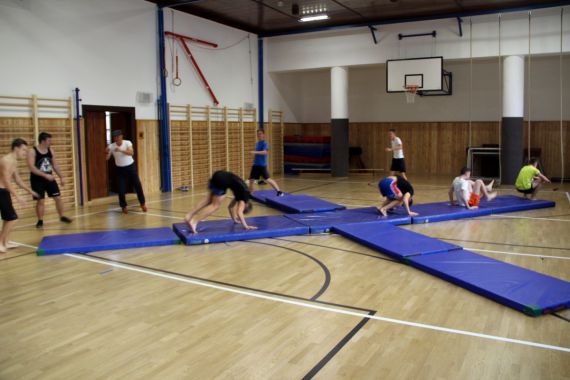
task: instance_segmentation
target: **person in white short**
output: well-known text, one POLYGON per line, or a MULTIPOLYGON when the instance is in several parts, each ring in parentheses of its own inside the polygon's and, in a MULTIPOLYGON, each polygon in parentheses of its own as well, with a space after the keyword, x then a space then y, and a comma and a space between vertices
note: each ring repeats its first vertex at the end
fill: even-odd
POLYGON ((484 196, 489 201, 493 200, 497 195, 497 193, 492 191, 494 181, 492 181, 486 186, 483 181, 479 179, 475 181, 470 179, 471 169, 467 167, 463 167, 459 176, 454 179, 448 194, 449 194, 450 204, 462 206, 470 209, 478 209, 481 197, 484 196), (454 194, 457 199, 457 204, 454 199, 454 194))

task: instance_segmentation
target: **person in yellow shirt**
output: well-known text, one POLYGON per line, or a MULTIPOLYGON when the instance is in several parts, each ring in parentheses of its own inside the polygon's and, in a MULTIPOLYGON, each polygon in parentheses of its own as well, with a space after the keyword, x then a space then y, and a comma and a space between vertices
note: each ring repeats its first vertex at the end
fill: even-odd
POLYGON ((515 183, 515 186, 518 191, 523 194, 523 198, 527 200, 527 195, 530 195, 530 199, 535 199, 535 197, 541 187, 543 183, 550 183, 551 181, 538 170, 538 159, 533 157, 529 161, 528 165, 523 166, 523 167, 520 171, 515 183))

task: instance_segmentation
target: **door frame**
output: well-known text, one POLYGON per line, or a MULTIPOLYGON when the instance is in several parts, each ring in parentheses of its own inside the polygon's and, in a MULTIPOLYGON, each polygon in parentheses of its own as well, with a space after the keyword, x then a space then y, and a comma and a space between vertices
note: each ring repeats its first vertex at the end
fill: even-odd
MULTIPOLYGON (((134 157, 135 163, 138 163, 137 156, 137 132, 135 114, 135 107, 112 106, 98 105, 82 105, 81 113, 83 116, 83 133, 82 140, 84 144, 87 144, 86 137, 86 128, 87 128, 85 116, 86 112, 119 112, 128 113, 130 120, 130 127, 133 132, 132 142, 134 151, 134 157)), ((87 182, 85 182, 86 186, 84 187, 85 199, 87 204, 107 199, 114 199, 117 198, 112 196, 108 197, 100 198, 88 201, 87 188, 87 182)), ((84 166, 84 173, 86 173, 88 169, 89 161, 88 157, 85 154, 84 166)))

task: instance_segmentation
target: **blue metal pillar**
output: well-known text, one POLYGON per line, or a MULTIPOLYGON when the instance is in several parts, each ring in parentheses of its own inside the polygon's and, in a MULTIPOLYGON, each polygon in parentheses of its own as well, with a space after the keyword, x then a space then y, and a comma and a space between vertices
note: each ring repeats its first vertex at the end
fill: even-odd
POLYGON ((159 132, 160 146, 161 187, 161 192, 168 192, 172 191, 171 184, 170 159, 169 123, 167 101, 166 73, 165 56, 165 47, 164 26, 163 9, 159 6, 157 11, 158 23, 159 60, 160 92, 158 99, 159 132))
POLYGON ((264 42, 263 38, 258 38, 258 92, 259 114, 259 129, 264 129, 264 68, 263 63, 264 65, 264 59, 263 54, 264 56, 263 46, 264 42))

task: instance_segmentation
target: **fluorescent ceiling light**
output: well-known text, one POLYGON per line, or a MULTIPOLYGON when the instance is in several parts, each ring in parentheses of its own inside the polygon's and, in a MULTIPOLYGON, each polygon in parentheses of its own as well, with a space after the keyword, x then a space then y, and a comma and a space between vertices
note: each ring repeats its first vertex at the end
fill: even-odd
POLYGON ((298 21, 303 22, 317 21, 329 19, 329 16, 326 14, 320 14, 322 15, 309 16, 303 17, 298 21))

